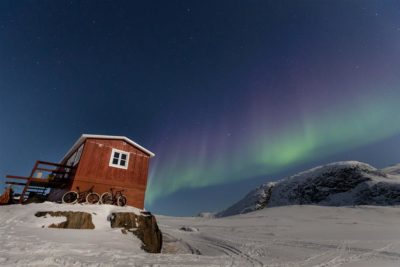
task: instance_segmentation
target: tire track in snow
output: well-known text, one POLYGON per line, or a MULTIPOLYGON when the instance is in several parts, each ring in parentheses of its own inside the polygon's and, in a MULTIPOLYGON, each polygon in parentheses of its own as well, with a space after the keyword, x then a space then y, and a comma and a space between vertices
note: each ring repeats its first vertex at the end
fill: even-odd
POLYGON ((334 267, 339 266, 350 263, 357 262, 369 257, 373 257, 376 256, 382 252, 384 252, 394 246, 394 242, 389 244, 381 248, 368 250, 366 252, 345 257, 342 256, 342 254, 338 254, 340 255, 323 264, 317 266, 322 266, 326 267, 330 266, 334 267))
POLYGON ((400 253, 388 251, 387 250, 399 244, 398 242, 389 244, 380 248, 376 249, 372 249, 356 247, 349 244, 354 244, 355 241, 347 241, 337 244, 330 244, 316 243, 307 241, 291 240, 293 241, 277 242, 274 243, 277 244, 288 247, 303 247, 311 249, 327 249, 325 252, 312 256, 307 259, 298 266, 309 266, 322 267, 326 267, 333 266, 331 267, 342 266, 340 265, 361 261, 370 258, 384 257, 389 258, 400 261, 400 253), (323 261, 317 264, 312 264, 312 262, 319 261, 320 258, 323 261))
POLYGON ((186 247, 191 254, 202 255, 207 256, 210 252, 203 253, 202 251, 207 250, 206 248, 212 249, 212 251, 218 251, 219 253, 229 257, 232 261, 230 265, 233 266, 263 266, 263 263, 230 244, 225 240, 207 236, 200 234, 193 234, 186 235, 181 238, 176 237, 173 233, 165 233, 164 231, 163 235, 173 242, 177 242, 182 246, 186 247), (197 242, 198 246, 195 245, 197 242))
POLYGON ((202 235, 200 238, 226 251, 230 256, 235 255, 240 257, 249 263, 253 266, 263 266, 262 262, 247 254, 235 247, 227 243, 226 241, 219 239, 202 235))
POLYGON ((170 234, 164 232, 163 234, 162 232, 163 238, 165 243, 177 243, 188 250, 191 254, 198 255, 202 255, 202 254, 199 249, 196 248, 189 244, 188 242, 184 241, 181 239, 176 238, 170 234))

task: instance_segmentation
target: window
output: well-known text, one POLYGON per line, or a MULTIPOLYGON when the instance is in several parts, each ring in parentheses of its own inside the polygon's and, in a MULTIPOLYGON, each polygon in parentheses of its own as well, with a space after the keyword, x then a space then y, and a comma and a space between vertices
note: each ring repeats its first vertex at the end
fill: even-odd
POLYGON ((127 152, 115 149, 112 149, 111 157, 110 159, 109 166, 125 169, 129 168, 128 167, 129 157, 129 152, 127 152))

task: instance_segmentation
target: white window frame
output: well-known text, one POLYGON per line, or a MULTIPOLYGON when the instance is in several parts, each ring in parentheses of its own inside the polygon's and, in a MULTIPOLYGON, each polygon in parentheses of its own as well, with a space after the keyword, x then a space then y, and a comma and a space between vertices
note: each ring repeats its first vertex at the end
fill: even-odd
POLYGON ((111 154, 109 164, 110 167, 113 167, 123 169, 128 169, 129 161, 129 157, 130 153, 129 152, 116 149, 113 148, 111 154), (118 158, 118 163, 116 164, 113 163, 114 155, 116 152, 120 154, 120 156, 118 158), (126 155, 126 161, 125 166, 120 165, 120 164, 122 157, 123 154, 126 155))

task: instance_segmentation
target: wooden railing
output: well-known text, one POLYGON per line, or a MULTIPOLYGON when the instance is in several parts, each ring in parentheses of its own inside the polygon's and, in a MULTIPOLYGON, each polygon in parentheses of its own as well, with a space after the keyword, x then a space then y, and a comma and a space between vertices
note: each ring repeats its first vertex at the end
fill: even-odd
POLYGON ((7 175, 6 178, 11 180, 5 183, 16 186, 23 186, 20 198, 20 203, 23 203, 27 197, 27 193, 45 194, 46 190, 50 188, 60 188, 71 182, 74 175, 75 169, 74 167, 62 164, 43 161, 36 161, 29 176, 28 177, 22 176, 11 175, 7 175), (24 182, 17 182, 12 180, 19 180, 24 180, 24 182))

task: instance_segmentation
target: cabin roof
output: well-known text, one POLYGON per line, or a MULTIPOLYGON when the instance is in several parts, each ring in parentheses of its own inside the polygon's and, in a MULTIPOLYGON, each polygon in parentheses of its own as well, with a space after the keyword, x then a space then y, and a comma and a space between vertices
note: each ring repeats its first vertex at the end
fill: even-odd
POLYGON ((60 162, 62 162, 70 156, 85 140, 89 138, 100 139, 122 140, 128 143, 146 153, 150 155, 150 157, 154 157, 155 155, 154 153, 141 146, 135 142, 128 138, 124 136, 101 135, 89 134, 82 134, 80 137, 68 151, 61 160, 60 162))

